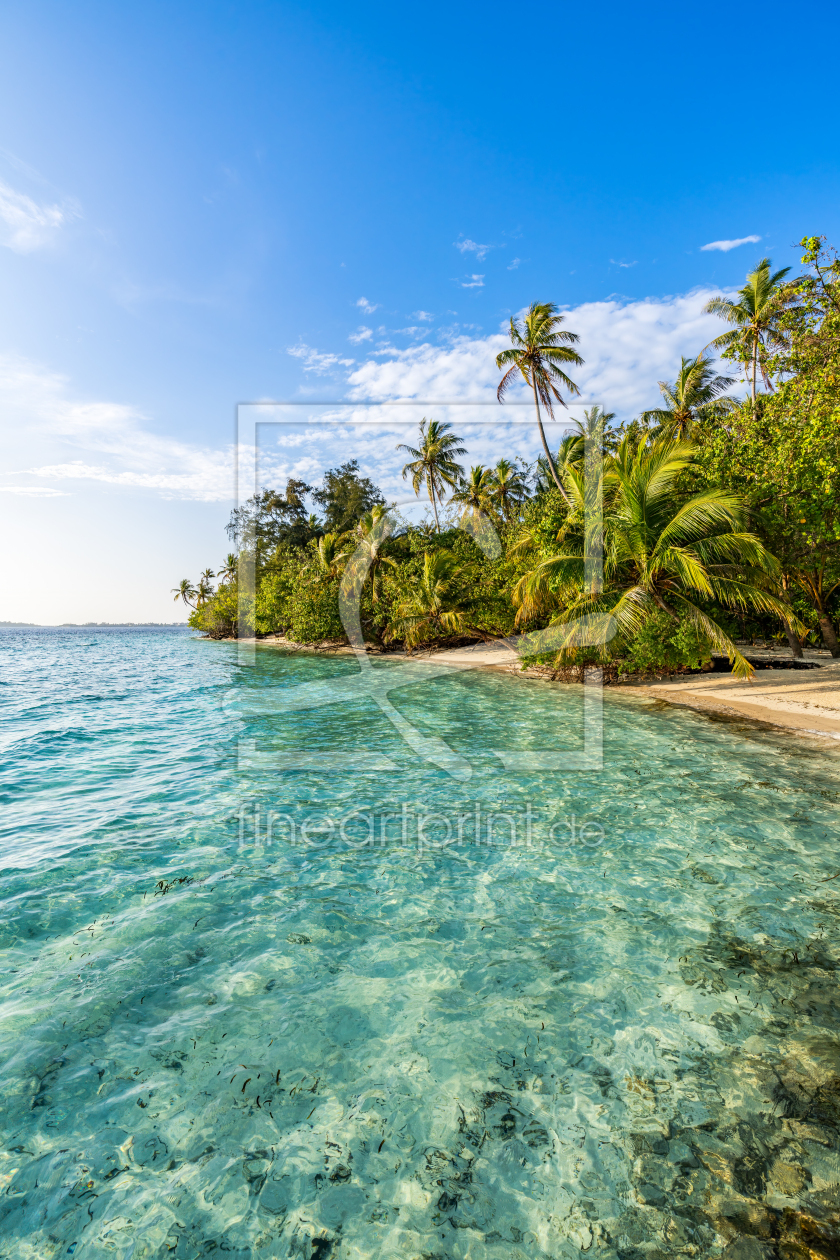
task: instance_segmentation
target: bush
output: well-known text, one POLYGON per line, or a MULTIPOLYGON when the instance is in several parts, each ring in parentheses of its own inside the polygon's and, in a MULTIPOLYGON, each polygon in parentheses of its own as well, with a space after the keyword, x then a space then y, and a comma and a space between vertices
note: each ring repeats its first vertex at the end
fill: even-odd
POLYGON ((651 672, 681 668, 698 669, 711 661, 710 644, 693 623, 683 619, 678 622, 667 614, 660 612, 647 618, 638 633, 625 645, 621 654, 629 672, 651 672))
POLYGON ((188 623, 192 628, 203 632, 213 639, 236 638, 238 610, 238 589, 235 583, 224 585, 203 605, 195 609, 190 615, 188 623))
POLYGON ((345 639, 346 635, 339 614, 338 596, 339 580, 328 580, 309 585, 299 584, 288 601, 288 634, 294 641, 302 643, 318 643, 326 640, 345 639))

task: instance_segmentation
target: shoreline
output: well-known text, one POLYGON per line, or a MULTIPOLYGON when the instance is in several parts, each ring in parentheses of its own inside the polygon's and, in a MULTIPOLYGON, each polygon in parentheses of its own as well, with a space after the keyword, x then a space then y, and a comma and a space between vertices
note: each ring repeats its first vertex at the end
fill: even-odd
MULTIPOLYGON (((819 668, 783 668, 784 656, 771 648, 754 654, 772 664, 772 669, 759 669, 751 682, 733 678, 731 674, 712 672, 606 684, 611 693, 653 699, 700 713, 738 719, 797 734, 840 741, 840 661, 833 661, 826 652, 808 651, 806 660, 819 668)), ((551 681, 552 670, 537 665, 522 669, 511 639, 409 655, 403 650, 380 653, 384 657, 499 672, 532 680, 551 681)), ((241 641, 296 652, 353 656, 355 650, 348 644, 304 645, 281 637, 241 641)))

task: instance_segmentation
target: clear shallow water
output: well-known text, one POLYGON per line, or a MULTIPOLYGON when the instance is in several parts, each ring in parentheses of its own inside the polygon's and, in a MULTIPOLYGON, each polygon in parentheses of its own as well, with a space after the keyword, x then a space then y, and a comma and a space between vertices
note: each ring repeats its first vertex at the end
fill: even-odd
POLYGON ((837 749, 606 693, 605 769, 600 773, 506 772, 489 750, 579 745, 581 689, 477 672, 416 680, 389 698, 425 738, 444 737, 471 777, 459 779, 414 753, 369 698, 284 712, 291 687, 354 688, 355 662, 259 650, 254 669, 239 668, 235 645, 200 642, 181 632, 2 631, 2 994, 0 1138, 0 1257, 353 1257, 768 1256, 837 1255, 840 1107, 838 806, 837 749))

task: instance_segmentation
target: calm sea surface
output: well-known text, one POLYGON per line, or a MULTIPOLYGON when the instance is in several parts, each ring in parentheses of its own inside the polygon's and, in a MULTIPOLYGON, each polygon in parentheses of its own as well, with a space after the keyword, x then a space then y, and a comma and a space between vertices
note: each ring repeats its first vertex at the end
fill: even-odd
POLYGON ((580 747, 583 689, 473 671, 457 674, 382 662, 364 679, 355 661, 258 649, 253 667, 239 664, 236 644, 203 642, 186 631, 0 630, 2 727, 0 878, 0 1256, 5 1260, 124 1258, 512 1258, 838 1255, 840 1172, 840 857, 837 844, 840 749, 606 692, 604 766, 598 773, 542 769, 544 753, 580 747), (522 771, 504 769, 503 751, 527 753, 522 771))

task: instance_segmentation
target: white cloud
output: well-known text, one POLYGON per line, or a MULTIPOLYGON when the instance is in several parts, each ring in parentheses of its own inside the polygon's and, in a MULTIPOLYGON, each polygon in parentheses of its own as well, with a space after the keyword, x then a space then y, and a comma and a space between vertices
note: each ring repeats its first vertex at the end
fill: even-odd
POLYGON ((471 253, 475 253, 477 262, 483 260, 489 250, 493 248, 489 245, 477 243, 466 237, 465 239, 454 242, 454 247, 458 249, 462 254, 471 253))
MULTIPOLYGON (((698 290, 689 294, 657 300, 622 303, 617 300, 587 303, 565 312, 565 327, 581 336, 578 348, 586 363, 569 373, 579 386, 583 397, 629 418, 658 400, 657 380, 673 379, 682 355, 697 354, 720 330, 720 320, 703 312, 704 305, 717 290, 698 290)), ((461 336, 445 347, 426 343, 393 352, 379 362, 371 358, 354 368, 349 377, 351 399, 494 399, 499 377, 494 361, 496 354, 510 344, 504 332, 482 337, 461 336)))
POLYGON ((67 378, 23 359, 0 355, 0 412, 5 416, 2 457, 7 477, 21 478, 19 485, 1 487, 7 492, 30 497, 53 497, 66 492, 28 483, 26 479, 107 483, 115 486, 136 487, 156 491, 163 498, 213 502, 231 499, 233 492, 233 451, 201 447, 152 431, 148 419, 137 410, 120 403, 74 398, 67 378))
POLYGON ((66 497, 66 493, 49 487, 31 486, 0 486, 0 493, 6 493, 34 497, 66 497))
POLYGON ((424 322, 431 322, 434 318, 433 314, 422 310, 413 312, 414 318, 424 322))
POLYGON ((630 268, 637 265, 637 260, 628 263, 626 262, 610 259, 610 263, 621 268, 630 268))
POLYGON ((337 354, 320 352, 302 342, 296 346, 287 348, 288 354, 303 361, 304 371, 321 375, 327 373, 340 366, 349 367, 356 362, 352 359, 342 358, 337 354))
POLYGON ((509 270, 516 270, 520 266, 521 260, 520 258, 514 258, 507 268, 509 270))
POLYGON ((461 282, 461 287, 470 288, 484 287, 484 274, 479 275, 473 274, 466 280, 461 282))
POLYGON ((360 297, 357 301, 355 305, 362 310, 365 314, 369 315, 379 308, 379 304, 371 304, 366 297, 360 297))
POLYGON ((355 333, 349 335, 348 339, 351 343, 356 344, 371 340, 374 332, 371 328, 361 325, 355 333))
POLYGON ((762 239, 760 235, 750 235, 745 237, 735 239, 714 241, 701 246, 701 251, 716 251, 727 252, 742 245, 750 243, 757 243, 762 239))
POLYGON ((27 253, 54 243, 57 232, 70 218, 77 217, 79 211, 69 206, 39 204, 30 198, 0 181, 0 223, 2 227, 2 244, 18 253, 27 253))

